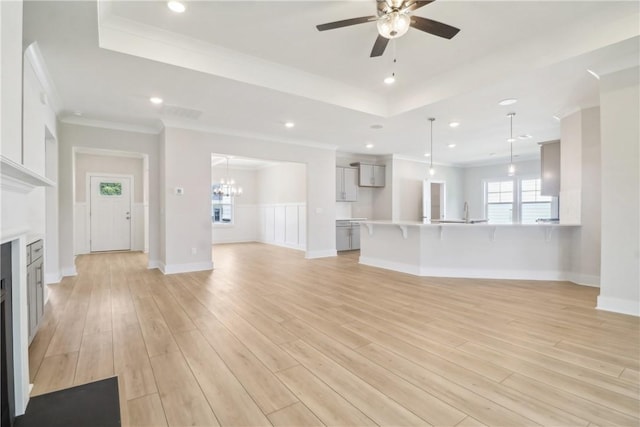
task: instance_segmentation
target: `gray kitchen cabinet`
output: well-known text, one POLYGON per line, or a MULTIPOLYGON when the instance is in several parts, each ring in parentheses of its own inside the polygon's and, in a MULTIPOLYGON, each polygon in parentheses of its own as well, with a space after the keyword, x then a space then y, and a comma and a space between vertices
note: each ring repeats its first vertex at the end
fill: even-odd
POLYGON ((44 313, 44 291, 43 268, 43 241, 39 240, 27 246, 27 292, 28 314, 28 323, 29 341, 33 340, 44 313))
POLYGON ((385 187, 385 165, 377 165, 371 164, 359 163, 359 186, 364 187, 385 187))
POLYGON ((358 169, 345 167, 336 167, 336 201, 357 201, 358 183, 357 185, 358 175, 358 169))
POLYGON ((336 250, 338 251, 353 250, 360 249, 360 225, 359 223, 346 220, 338 220, 336 223, 336 250))
POLYGON ((541 146, 541 195, 548 196, 558 196, 560 191, 560 180, 561 156, 560 141, 543 143, 541 146))

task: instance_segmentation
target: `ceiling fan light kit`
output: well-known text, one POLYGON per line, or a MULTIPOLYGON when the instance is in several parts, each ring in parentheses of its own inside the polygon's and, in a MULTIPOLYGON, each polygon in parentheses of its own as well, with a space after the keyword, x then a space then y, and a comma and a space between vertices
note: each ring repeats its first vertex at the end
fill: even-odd
POLYGON ((392 12, 380 17, 377 21, 377 26, 379 34, 387 39, 391 39, 403 36, 408 30, 412 21, 408 15, 398 12, 392 12))
POLYGON ((376 21, 379 34, 374 44, 370 57, 378 57, 383 54, 390 39, 398 38, 405 34, 410 27, 442 38, 451 39, 461 30, 457 28, 431 19, 411 15, 416 10, 436 0, 421 1, 415 0, 377 0, 377 15, 354 18, 318 25, 315 27, 320 31, 330 30, 355 25, 376 21))

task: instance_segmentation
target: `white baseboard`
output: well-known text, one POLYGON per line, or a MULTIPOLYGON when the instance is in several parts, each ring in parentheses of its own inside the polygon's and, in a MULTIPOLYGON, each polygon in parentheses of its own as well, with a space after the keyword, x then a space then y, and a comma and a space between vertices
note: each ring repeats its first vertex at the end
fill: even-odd
POLYGON ((66 267, 61 269, 60 274, 63 276, 61 277, 66 277, 77 276, 77 272, 75 266, 71 267, 66 267))
POLYGON ((150 260, 149 259, 147 268, 150 269, 160 269, 160 268, 162 264, 160 260, 150 260))
POLYGON ((60 283, 63 277, 63 276, 60 271, 53 273, 45 273, 44 278, 45 284, 55 284, 60 283))
POLYGON ((337 251, 335 250, 328 250, 312 251, 308 251, 307 249, 305 256, 306 259, 312 259, 329 257, 333 257, 337 256, 337 251))
POLYGON ((623 314, 631 315, 635 316, 640 317, 640 301, 636 300, 629 300, 617 298, 609 297, 598 296, 597 300, 597 304, 596 308, 600 310, 608 311, 623 314))
POLYGON ((359 263, 364 265, 391 270, 399 272, 404 273, 420 276, 420 267, 415 265, 395 262, 391 261, 368 257, 360 256, 359 259, 359 263))
MULTIPOLYGON (((245 243, 252 243, 259 242, 257 239, 253 238, 247 238, 245 239, 220 239, 213 241, 212 239, 212 245, 221 244, 245 243)), ((265 242, 260 242, 263 243, 267 243, 265 242)))
POLYGON ((182 264, 170 264, 168 265, 161 263, 158 268, 166 275, 171 274, 183 273, 208 270, 213 270, 213 263, 210 261, 207 262, 192 263, 182 264))
POLYGON ((582 274, 574 273, 567 273, 566 280, 567 280, 579 285, 593 287, 600 287, 600 276, 582 274))
MULTIPOLYGON (((361 264, 382 268, 418 276, 435 277, 462 278, 493 279, 530 280, 553 281, 572 281, 578 276, 556 271, 534 270, 501 270, 438 268, 422 267, 417 265, 397 262, 362 256, 358 259, 361 264)), ((580 276, 578 278, 588 283, 587 279, 594 280, 589 276, 580 276)))

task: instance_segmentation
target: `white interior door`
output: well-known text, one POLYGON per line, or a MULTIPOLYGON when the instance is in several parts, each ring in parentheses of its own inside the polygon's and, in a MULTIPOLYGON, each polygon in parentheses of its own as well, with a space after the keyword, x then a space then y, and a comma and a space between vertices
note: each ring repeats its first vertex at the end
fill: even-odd
POLYGON ((131 205, 130 178, 125 177, 91 176, 90 183, 90 235, 90 247, 92 252, 99 251, 131 250, 131 205))

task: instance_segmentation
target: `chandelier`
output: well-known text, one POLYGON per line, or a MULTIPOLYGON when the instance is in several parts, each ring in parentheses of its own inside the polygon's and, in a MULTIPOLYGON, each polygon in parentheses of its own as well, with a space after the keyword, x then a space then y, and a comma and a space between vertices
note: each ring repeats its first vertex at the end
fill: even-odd
POLYGON ((225 177, 221 179, 218 185, 214 188, 213 193, 215 196, 222 197, 237 197, 241 196, 243 191, 241 187, 237 187, 234 180, 229 176, 229 156, 226 159, 226 172, 225 177))

